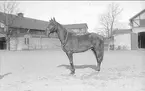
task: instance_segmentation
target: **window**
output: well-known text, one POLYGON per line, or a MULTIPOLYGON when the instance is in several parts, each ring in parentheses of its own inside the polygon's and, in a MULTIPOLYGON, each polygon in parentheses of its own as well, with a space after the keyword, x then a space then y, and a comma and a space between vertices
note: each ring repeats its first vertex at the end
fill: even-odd
POLYGON ((25 38, 24 42, 25 42, 26 45, 29 45, 29 38, 25 38))
POLYGON ((23 38, 26 39, 24 41, 26 45, 27 38, 23 38))
POLYGON ((29 38, 27 38, 27 44, 29 44, 29 38))

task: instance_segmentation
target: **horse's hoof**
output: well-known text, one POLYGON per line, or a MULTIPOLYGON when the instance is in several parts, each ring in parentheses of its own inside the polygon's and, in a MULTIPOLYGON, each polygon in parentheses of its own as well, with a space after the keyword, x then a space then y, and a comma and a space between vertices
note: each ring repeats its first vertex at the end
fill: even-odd
POLYGON ((100 69, 101 68, 96 68, 96 72, 97 70, 99 73, 100 69))
POLYGON ((95 70, 99 72, 100 70, 101 69, 97 70, 95 70))
POLYGON ((74 75, 76 73, 70 73, 70 75, 74 75))
POLYGON ((72 71, 70 74, 70 75, 74 75, 76 73, 72 71))

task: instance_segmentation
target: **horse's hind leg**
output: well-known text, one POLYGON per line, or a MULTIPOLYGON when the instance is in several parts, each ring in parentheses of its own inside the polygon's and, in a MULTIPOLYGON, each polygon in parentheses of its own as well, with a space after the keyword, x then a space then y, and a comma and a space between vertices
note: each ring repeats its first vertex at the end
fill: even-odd
POLYGON ((75 74, 75 70, 73 62, 73 54, 68 52, 66 52, 67 56, 68 56, 71 68, 71 73, 69 74, 75 74))
POLYGON ((103 52, 100 50, 95 49, 97 48, 92 48, 92 50, 96 58, 97 62, 97 66, 96 70, 99 71, 100 71, 100 67, 103 60, 103 52))

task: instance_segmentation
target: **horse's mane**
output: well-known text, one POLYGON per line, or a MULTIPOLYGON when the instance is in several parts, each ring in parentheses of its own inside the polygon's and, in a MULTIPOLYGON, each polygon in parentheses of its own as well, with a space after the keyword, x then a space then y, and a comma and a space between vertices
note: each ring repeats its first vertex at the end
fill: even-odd
POLYGON ((68 32, 66 28, 61 24, 55 21, 57 25, 58 25, 67 32, 68 32))

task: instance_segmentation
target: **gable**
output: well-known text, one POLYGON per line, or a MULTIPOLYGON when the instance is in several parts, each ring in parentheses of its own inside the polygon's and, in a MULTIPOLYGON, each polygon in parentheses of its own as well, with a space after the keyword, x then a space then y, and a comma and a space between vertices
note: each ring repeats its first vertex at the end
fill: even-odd
POLYGON ((144 14, 145 13, 145 9, 141 11, 132 17, 130 20, 131 21, 136 18, 142 14, 144 14))
POLYGON ((145 19, 145 13, 144 11, 141 15, 140 13, 140 19, 145 19))

